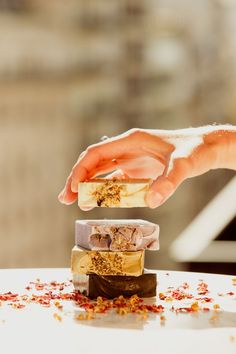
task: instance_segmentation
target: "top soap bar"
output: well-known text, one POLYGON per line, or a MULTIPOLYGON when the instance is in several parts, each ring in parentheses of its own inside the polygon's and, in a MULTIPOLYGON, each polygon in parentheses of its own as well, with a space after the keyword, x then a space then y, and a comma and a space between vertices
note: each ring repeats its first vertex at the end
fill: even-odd
POLYGON ((125 207, 146 207, 147 205, 145 199, 146 194, 149 188, 151 183, 151 179, 124 179, 120 180, 116 179, 95 179, 84 182, 80 182, 78 186, 78 205, 81 207, 125 207))

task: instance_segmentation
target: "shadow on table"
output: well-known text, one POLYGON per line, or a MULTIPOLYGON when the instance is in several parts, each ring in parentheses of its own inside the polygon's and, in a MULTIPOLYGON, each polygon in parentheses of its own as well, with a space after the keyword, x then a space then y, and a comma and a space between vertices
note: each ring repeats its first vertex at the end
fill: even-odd
POLYGON ((85 312, 75 310, 74 317, 76 322, 87 326, 104 328, 127 329, 138 329, 136 330, 147 329, 206 329, 213 328, 236 327, 236 313, 221 311, 214 311, 190 313, 178 313, 168 310, 161 314, 149 314, 148 316, 136 314, 119 315, 114 312, 110 312, 106 314, 96 314, 95 318, 91 320, 78 320, 76 319, 78 315, 85 312))

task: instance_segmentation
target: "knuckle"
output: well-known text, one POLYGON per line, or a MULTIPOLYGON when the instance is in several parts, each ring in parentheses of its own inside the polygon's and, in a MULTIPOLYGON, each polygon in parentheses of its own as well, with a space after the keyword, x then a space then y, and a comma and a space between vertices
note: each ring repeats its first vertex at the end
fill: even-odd
POLYGON ((174 184, 172 180, 167 178, 163 181, 163 189, 165 192, 167 194, 173 191, 174 187, 174 184))
POLYGON ((78 160, 80 160, 85 156, 86 152, 87 151, 83 151, 79 156, 78 160))
POLYGON ((189 159, 187 158, 178 158, 177 160, 176 158, 174 165, 175 163, 175 168, 183 172, 186 172, 190 170, 191 164, 189 159))
POLYGON ((190 161, 186 158, 179 158, 174 161, 174 166, 170 174, 171 181, 172 179, 174 183, 177 186, 184 180, 190 176, 191 172, 191 166, 190 161))
POLYGON ((172 191, 174 187, 173 181, 168 177, 162 177, 162 176, 158 178, 156 182, 154 182, 153 190, 157 192, 159 192, 161 187, 161 189, 162 191, 166 193, 169 191, 172 191))
POLYGON ((139 128, 134 128, 130 129, 127 133, 129 133, 127 134, 133 137, 139 137, 143 135, 143 130, 139 128))
POLYGON ((94 145, 90 145, 86 150, 85 153, 86 155, 89 154, 97 152, 98 148, 96 144, 92 144, 94 145))
POLYGON ((90 145, 86 150, 86 152, 84 156, 84 157, 88 156, 86 157, 92 156, 98 158, 96 159, 101 159, 102 157, 102 151, 104 148, 104 146, 103 145, 99 146, 98 144, 92 144, 94 145, 90 145))
POLYGON ((140 129, 136 128, 133 128, 131 129, 127 132, 131 135, 136 135, 140 133, 140 129))
POLYGON ((71 177, 72 179, 75 175, 77 170, 77 164, 76 164, 72 167, 71 173, 71 177))

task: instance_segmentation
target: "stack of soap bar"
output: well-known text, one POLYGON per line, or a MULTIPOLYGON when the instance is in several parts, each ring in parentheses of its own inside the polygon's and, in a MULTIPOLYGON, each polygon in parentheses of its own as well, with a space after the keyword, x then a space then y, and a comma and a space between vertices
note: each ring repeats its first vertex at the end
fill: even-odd
POLYGON ((80 291, 83 294, 88 296, 93 299, 99 296, 107 298, 113 298, 122 295, 125 297, 129 297, 135 294, 141 297, 152 297, 156 296, 156 290, 157 282, 155 273, 150 273, 146 272, 138 277, 130 276, 101 276, 96 274, 86 275, 73 274, 73 282, 75 289, 80 291))
POLYGON ((86 249, 94 250, 113 251, 135 251, 143 249, 155 250, 159 250, 159 226, 155 224, 142 220, 77 220, 75 226, 75 241, 77 245, 86 249))
POLYGON ((80 182, 78 186, 78 205, 83 208, 96 207, 143 207, 147 206, 145 199, 146 194, 150 186, 151 180, 149 179, 137 179, 133 180, 131 179, 127 180, 123 179, 122 180, 112 179, 95 179, 84 182, 80 182))
POLYGON ((77 220, 75 227, 75 246, 72 250, 71 264, 71 268, 73 275, 73 282, 76 289, 92 298, 99 296, 110 298, 115 297, 120 295, 129 296, 136 294, 141 297, 150 297, 156 295, 156 274, 144 272, 144 259, 145 249, 155 250, 159 250, 159 226, 149 222, 142 220, 77 220))

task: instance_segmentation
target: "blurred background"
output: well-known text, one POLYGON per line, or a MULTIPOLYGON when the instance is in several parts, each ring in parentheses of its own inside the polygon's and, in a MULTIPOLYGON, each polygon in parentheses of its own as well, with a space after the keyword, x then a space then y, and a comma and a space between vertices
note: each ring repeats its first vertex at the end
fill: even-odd
MULTIPOLYGON (((218 170, 185 182, 168 202, 156 210, 143 209, 119 210, 96 209, 88 213, 83 212, 75 205, 66 207, 57 202, 57 197, 71 168, 78 156, 89 144, 97 142, 104 135, 113 136, 133 127, 167 129, 173 129, 217 123, 236 124, 236 2, 232 0, 67 0, 0 0, 0 205, 0 267, 68 267, 70 263, 70 253, 74 243, 74 223, 75 219, 108 218, 143 218, 161 225, 161 251, 147 254, 145 266, 158 269, 183 269, 230 273, 235 273, 235 263, 220 260, 212 262, 198 261, 176 262, 168 252, 172 243, 207 204, 234 176, 235 172, 227 170, 218 170)), ((235 216, 225 226, 225 230, 213 237, 226 240, 236 240, 235 216)), ((222 211, 227 206, 221 204, 222 211)))

